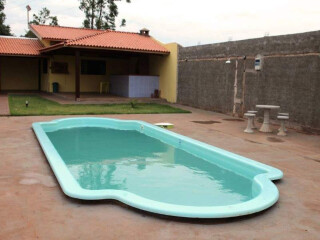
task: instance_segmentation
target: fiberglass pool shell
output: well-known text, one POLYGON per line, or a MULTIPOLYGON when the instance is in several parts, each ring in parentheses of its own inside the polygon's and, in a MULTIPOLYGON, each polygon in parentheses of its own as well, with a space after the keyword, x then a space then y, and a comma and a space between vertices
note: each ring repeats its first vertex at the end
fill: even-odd
MULTIPOLYGON (((33 123, 33 129, 52 169, 64 193, 73 198, 88 200, 115 199, 136 208, 159 214, 179 217, 198 218, 218 218, 233 217, 251 214, 269 208, 279 199, 279 191, 272 181, 281 179, 283 175, 281 171, 275 168, 178 134, 142 121, 124 120, 105 118, 67 118, 46 122, 33 123), (132 165, 138 165, 134 168, 144 173, 149 166, 142 165, 135 161, 129 161, 126 155, 116 174, 124 181, 130 180, 127 185, 131 184, 132 193, 129 188, 113 187, 109 184, 105 185, 87 184, 94 179, 83 182, 79 181, 79 173, 74 170, 78 165, 74 164, 77 149, 68 150, 67 155, 60 149, 67 144, 62 142, 73 135, 72 131, 83 132, 83 136, 91 135, 84 131, 95 130, 94 137, 99 132, 120 130, 118 135, 122 137, 124 132, 132 135, 133 139, 146 138, 146 141, 155 141, 155 145, 164 146, 177 152, 174 157, 182 155, 191 158, 188 164, 176 164, 180 159, 174 159, 168 164, 157 165, 158 161, 166 161, 166 154, 153 154, 157 164, 150 164, 154 171, 141 181, 141 175, 130 172, 121 172, 121 169, 132 169, 132 165), (199 199, 196 193, 202 185, 206 186, 207 182, 201 182, 201 166, 197 167, 200 162, 206 168, 210 168, 209 164, 212 168, 219 169, 211 178, 209 186, 215 183, 219 189, 226 181, 229 185, 225 188, 216 190, 220 197, 226 195, 226 199, 220 199, 219 205, 213 201, 216 193, 212 193, 211 198, 201 199, 202 196, 207 196, 203 192, 199 192, 199 199), (183 184, 183 192, 175 193, 181 189, 170 189, 176 186, 181 187, 181 183, 175 183, 172 179, 178 182, 185 177, 181 173, 188 175, 192 169, 192 177, 200 178, 200 183, 197 188, 192 179, 183 184), (230 195, 235 188, 231 184, 247 189, 240 189, 241 193, 249 191, 252 196, 248 199, 239 194, 230 195), (241 201, 230 201, 229 196, 242 196, 241 201), (152 176, 161 183, 151 183, 156 186, 152 188, 146 184, 152 182, 152 176), (223 175, 218 172, 228 172, 230 179, 221 179, 223 175), (60 139, 55 136, 59 131, 64 133, 60 139), (237 179, 244 179, 244 185, 239 185, 237 179), (72 164, 68 164, 69 159, 63 159, 62 155, 72 159, 72 164), (188 202, 188 198, 195 199, 194 202, 188 202), (170 182, 163 182, 158 179, 166 179, 170 182), (177 166, 177 170, 172 170, 172 166, 177 166), (174 195, 181 193, 182 198, 174 195), (169 172, 160 173, 164 169, 169 172), (179 172, 179 169, 188 170, 179 172)), ((97 164, 93 158, 94 163, 86 163, 85 167, 93 168, 102 165, 108 169, 112 166, 111 158, 97 164)), ((110 178, 110 172, 107 171, 100 182, 110 178)), ((142 152, 146 150, 143 145, 136 145, 142 152)), ((143 161, 147 162, 155 160, 144 156, 143 161)), ((158 151, 150 147, 149 152, 158 151)), ((75 144, 80 153, 79 144, 75 144)), ((92 176, 96 179, 103 176, 92 176)), ((117 135, 110 138, 115 140, 117 135)), ((210 196, 210 187, 207 191, 210 196)), ((126 143, 125 139, 121 142, 126 143)), ((127 148, 123 145, 123 149, 127 148)))

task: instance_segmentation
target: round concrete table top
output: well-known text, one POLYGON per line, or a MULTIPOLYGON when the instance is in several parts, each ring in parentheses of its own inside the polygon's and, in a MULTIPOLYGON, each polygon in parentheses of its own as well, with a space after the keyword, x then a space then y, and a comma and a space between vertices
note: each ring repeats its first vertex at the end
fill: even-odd
POLYGON ((256 108, 269 109, 279 109, 280 107, 281 106, 271 105, 256 105, 256 108))

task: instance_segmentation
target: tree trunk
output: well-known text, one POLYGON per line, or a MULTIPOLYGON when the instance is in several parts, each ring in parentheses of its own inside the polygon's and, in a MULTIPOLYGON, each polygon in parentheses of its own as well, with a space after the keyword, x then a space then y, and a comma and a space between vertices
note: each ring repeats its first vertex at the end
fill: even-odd
POLYGON ((100 3, 102 4, 98 7, 100 7, 99 12, 99 16, 98 20, 99 26, 98 24, 97 29, 101 29, 102 28, 102 24, 101 19, 102 17, 103 3, 100 3))
POLYGON ((95 28, 94 27, 94 17, 95 19, 94 15, 95 5, 95 0, 92 0, 92 4, 91 9, 92 10, 91 17, 91 22, 90 26, 91 24, 91 29, 95 28))

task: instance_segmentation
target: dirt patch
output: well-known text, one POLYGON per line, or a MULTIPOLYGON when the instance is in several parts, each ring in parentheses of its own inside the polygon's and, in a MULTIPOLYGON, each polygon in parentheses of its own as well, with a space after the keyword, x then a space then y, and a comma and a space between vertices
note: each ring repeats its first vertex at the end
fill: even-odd
POLYGON ((192 122, 200 124, 209 124, 220 123, 222 123, 218 121, 214 121, 210 120, 212 121, 190 121, 192 122))
POLYGON ((285 141, 279 138, 273 137, 267 137, 267 140, 270 142, 283 142, 285 141))
POLYGON ((232 121, 243 122, 244 120, 245 119, 235 118, 229 118, 227 119, 223 119, 221 120, 228 121, 232 121))

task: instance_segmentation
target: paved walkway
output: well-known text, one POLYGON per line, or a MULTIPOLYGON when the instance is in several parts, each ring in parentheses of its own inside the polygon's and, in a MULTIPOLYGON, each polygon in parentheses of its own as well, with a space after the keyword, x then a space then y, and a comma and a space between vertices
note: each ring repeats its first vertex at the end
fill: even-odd
MULTIPOLYGON (((289 130, 288 137, 281 138, 276 136, 275 132, 271 134, 265 134, 258 132, 250 135, 242 132, 246 125, 246 121, 233 121, 231 116, 184 107, 192 110, 192 114, 106 115, 104 117, 124 119, 137 119, 152 123, 165 121, 175 124, 173 131, 278 168, 284 172, 284 179, 275 183, 280 192, 280 198, 277 204, 265 211, 249 216, 231 219, 209 220, 192 220, 172 218, 151 214, 131 208, 115 201, 95 201, 91 202, 72 199, 64 195, 47 161, 31 128, 32 122, 54 120, 62 116, 1 117, 0 121, 0 236, 0 240, 17 239, 106 239, 155 240, 178 239, 189 240, 199 239, 240 240, 247 239, 268 240, 273 239, 318 240, 320 235, 320 136, 306 135, 289 130)), ((272 126, 275 131, 278 126, 272 126)))
POLYGON ((9 107, 8 98, 7 94, 0 94, 0 116, 6 116, 10 115, 9 107))

